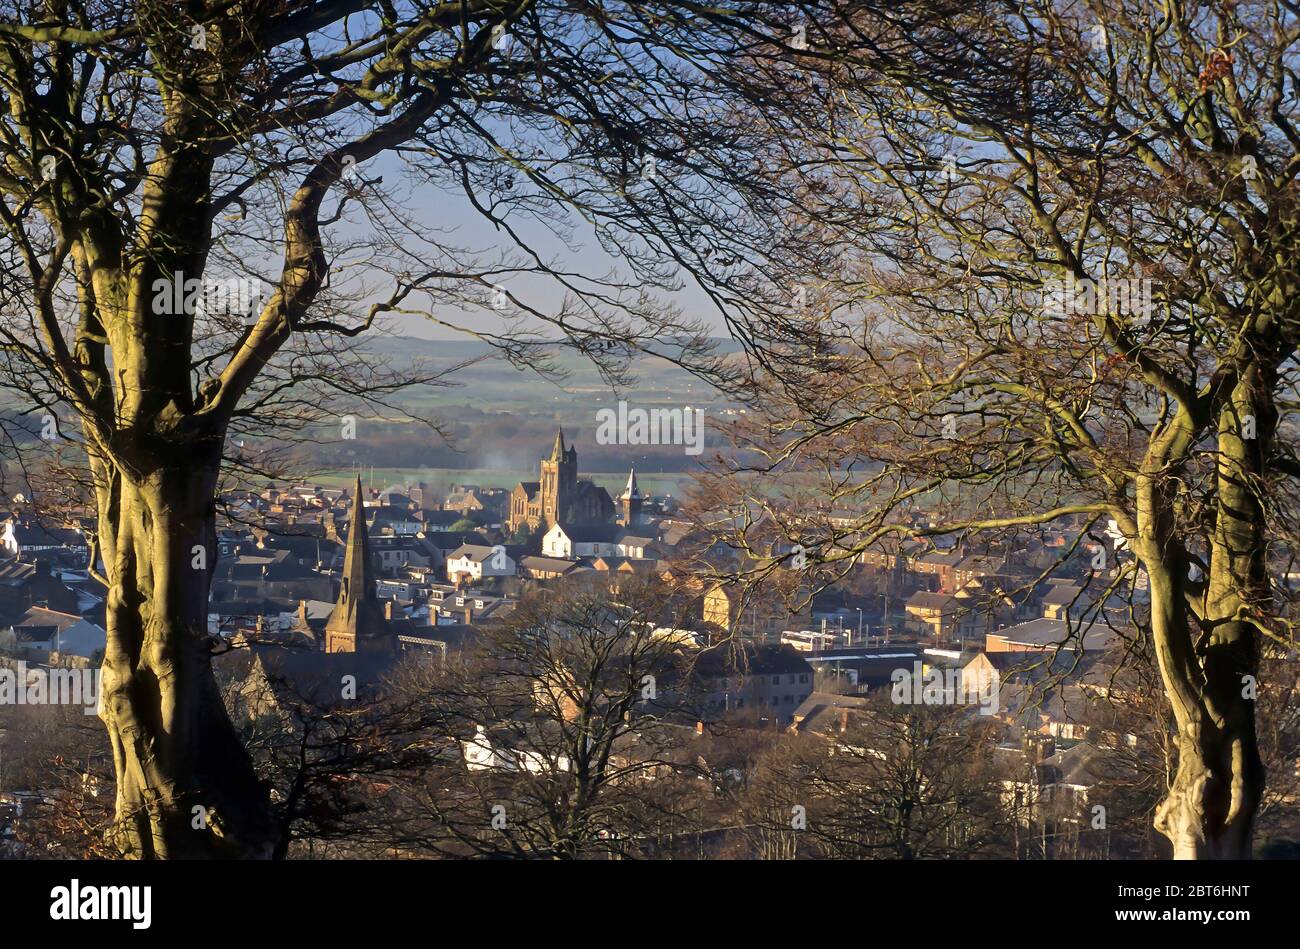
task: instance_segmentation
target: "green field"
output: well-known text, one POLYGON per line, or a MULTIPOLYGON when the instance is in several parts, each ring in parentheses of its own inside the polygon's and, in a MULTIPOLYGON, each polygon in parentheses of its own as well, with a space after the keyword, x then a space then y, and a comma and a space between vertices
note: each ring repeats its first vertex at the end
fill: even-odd
MULTIPOLYGON (((380 490, 393 486, 426 482, 436 487, 457 483, 470 483, 486 487, 513 488, 520 480, 537 480, 538 470, 423 468, 374 468, 361 470, 364 485, 380 490)), ((637 474, 638 483, 643 493, 681 497, 692 479, 688 473, 655 473, 637 474)), ((616 498, 626 485, 627 471, 619 472, 581 472, 580 477, 589 479, 604 487, 616 498)), ((352 484, 357 472, 348 470, 335 470, 320 473, 302 480, 330 487, 341 487, 352 484)))

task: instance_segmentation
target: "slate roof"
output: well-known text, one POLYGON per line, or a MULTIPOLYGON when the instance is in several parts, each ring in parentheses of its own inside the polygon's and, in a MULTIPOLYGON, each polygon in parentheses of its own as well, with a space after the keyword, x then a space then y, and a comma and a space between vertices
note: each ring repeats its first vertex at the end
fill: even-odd
POLYGON ((736 675, 811 674, 812 669, 802 653, 787 644, 760 644, 744 643, 738 644, 724 643, 704 650, 699 654, 694 668, 697 675, 708 678, 714 678, 736 675))
POLYGON ((565 535, 574 543, 613 543, 622 529, 619 525, 611 524, 596 524, 572 525, 566 524, 560 526, 565 535))
POLYGON ((520 561, 520 566, 526 570, 535 570, 546 572, 566 573, 580 568, 580 564, 577 560, 540 556, 525 556, 520 561))
POLYGON ((401 657, 400 653, 373 652, 327 653, 306 649, 251 646, 255 660, 280 704, 305 704, 323 708, 339 705, 345 701, 342 694, 344 676, 355 677, 356 701, 366 701, 382 694, 386 676, 401 657))
POLYGON ((1085 629, 1076 624, 1068 624, 1065 620, 1040 618, 989 633, 989 635, 1004 638, 1010 643, 1032 646, 1048 647, 1059 645, 1065 649, 1078 649, 1081 643, 1084 650, 1105 650, 1115 641, 1115 632, 1103 623, 1094 623, 1085 629))

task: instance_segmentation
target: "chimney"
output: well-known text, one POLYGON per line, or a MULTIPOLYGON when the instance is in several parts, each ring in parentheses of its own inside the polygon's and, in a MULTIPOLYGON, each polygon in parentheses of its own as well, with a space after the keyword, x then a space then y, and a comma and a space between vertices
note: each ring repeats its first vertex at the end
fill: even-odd
POLYGON ((385 619, 391 622, 394 618, 394 600, 385 600, 383 606, 385 619))
POLYGON ((705 728, 704 724, 702 720, 697 720, 695 728, 695 732, 697 737, 702 737, 704 734, 705 728))

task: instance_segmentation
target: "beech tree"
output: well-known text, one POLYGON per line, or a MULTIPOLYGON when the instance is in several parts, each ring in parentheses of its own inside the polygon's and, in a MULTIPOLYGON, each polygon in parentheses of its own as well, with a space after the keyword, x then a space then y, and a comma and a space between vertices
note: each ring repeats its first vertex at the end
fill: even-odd
MULTIPOLYGON (((1297 316, 1296 174, 1300 167, 1295 61, 1300 18, 1289 4, 1251 3, 978 2, 863 5, 835 32, 814 35, 802 72, 775 65, 752 71, 755 102, 781 89, 789 105, 782 130, 816 148, 788 169, 802 180, 803 227, 821 236, 807 248, 794 244, 750 274, 756 306, 744 330, 756 363, 753 402, 765 416, 738 436, 762 460, 728 477, 764 476, 762 503, 813 570, 831 578, 886 539, 1007 534, 1036 525, 1077 524, 1107 545, 1095 574, 1114 593, 1133 594, 1135 636, 1150 640, 1174 718, 1177 770, 1154 819, 1178 858, 1248 857, 1265 777, 1255 730, 1260 652, 1294 643, 1288 592, 1278 581, 1292 557, 1298 463, 1294 447, 1297 316), (845 56, 836 46, 847 36, 864 53, 845 56)), ((790 562, 790 546, 766 565, 790 562)))
POLYGON ((233 435, 266 431, 268 415, 299 426, 326 418, 340 396, 382 397, 419 378, 396 378, 350 343, 395 315, 453 326, 492 343, 517 364, 547 369, 539 339, 557 339, 599 360, 609 379, 618 379, 636 348, 721 376, 698 323, 680 316, 665 297, 686 276, 706 277, 711 253, 740 243, 731 223, 735 202, 776 207, 785 199, 751 171, 758 148, 746 124, 732 119, 714 78, 742 56, 782 54, 801 5, 462 0, 422 4, 379 0, 257 0, 200 2, 7 0, 0 4, 0 257, 6 379, 87 455, 97 510, 94 563, 108 593, 103 709, 116 769, 116 841, 122 853, 142 857, 269 856, 273 846, 265 795, 221 705, 210 667, 206 606, 214 546, 214 500, 222 465, 239 459, 233 435), (445 216, 453 197, 495 237, 479 248, 445 216))
POLYGON ((996 834, 999 786, 992 752, 996 745, 996 729, 952 707, 908 706, 900 708, 874 698, 870 706, 853 710, 853 720, 830 735, 804 736, 772 750, 762 760, 753 784, 741 798, 746 827, 757 839, 760 851, 770 852, 771 840, 784 840, 790 858, 804 852, 831 859, 942 859, 988 852, 996 834))
POLYGON ((509 616, 485 627, 471 651, 442 668, 401 680, 405 693, 424 696, 423 706, 438 709, 442 723, 433 729, 452 750, 397 780, 396 805, 391 830, 395 847, 439 855, 566 859, 653 856, 676 836, 698 831, 715 800, 706 761, 712 744, 689 724, 696 702, 689 681, 693 650, 680 633, 687 614, 673 590, 652 577, 623 581, 615 593, 601 580, 569 580, 525 596, 509 616))

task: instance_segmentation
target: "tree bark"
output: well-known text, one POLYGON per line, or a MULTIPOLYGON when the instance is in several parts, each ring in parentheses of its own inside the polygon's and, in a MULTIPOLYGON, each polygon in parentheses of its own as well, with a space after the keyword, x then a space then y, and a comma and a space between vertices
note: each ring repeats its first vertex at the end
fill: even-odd
POLYGON ((1178 762, 1172 783, 1156 814, 1154 827, 1171 841, 1175 859, 1246 859, 1251 857, 1254 819, 1264 790, 1265 776, 1255 733, 1255 693, 1258 671, 1258 635, 1244 616, 1262 604, 1268 589, 1265 565, 1265 520, 1257 489, 1266 445, 1276 421, 1270 403, 1262 393, 1255 369, 1245 372, 1217 419, 1216 507, 1206 575, 1203 585, 1189 581, 1189 556, 1176 538, 1172 478, 1145 474, 1138 481, 1139 551, 1151 582, 1152 629, 1159 665, 1175 719, 1178 762), (1194 639, 1192 617, 1200 632, 1194 639))
POLYGON ((1152 627, 1159 664, 1174 715, 1178 761, 1175 776, 1155 816, 1155 828, 1171 841, 1175 859, 1245 859, 1251 855, 1253 821, 1264 787, 1264 774, 1255 739, 1253 700, 1246 698, 1242 678, 1250 660, 1239 648, 1210 644, 1199 660, 1193 649, 1179 567, 1166 564, 1148 565, 1152 604, 1152 627))
POLYGON ((110 835, 124 855, 139 858, 270 858, 275 840, 269 818, 269 800, 226 713, 213 673, 206 618, 211 566, 215 557, 215 489, 219 462, 210 449, 187 464, 176 463, 131 476, 100 461, 95 466, 107 479, 101 486, 100 537, 109 587, 107 610, 108 641, 104 662, 100 715, 109 732, 117 774, 116 819, 110 835))

